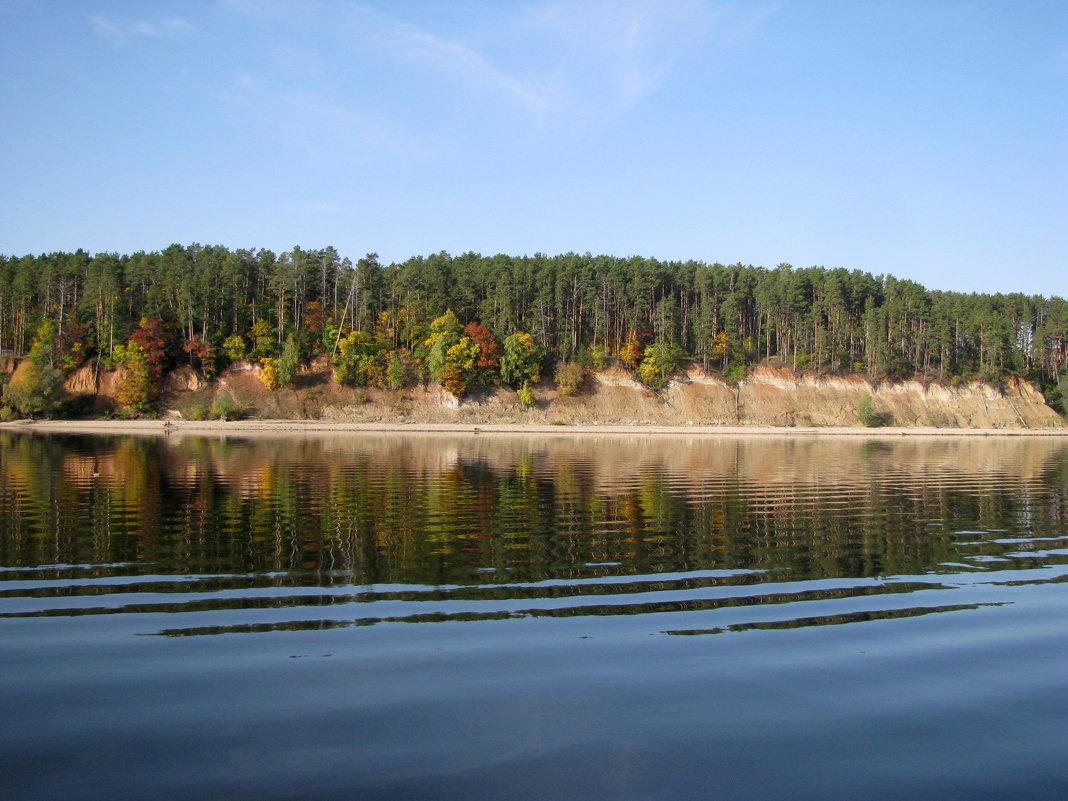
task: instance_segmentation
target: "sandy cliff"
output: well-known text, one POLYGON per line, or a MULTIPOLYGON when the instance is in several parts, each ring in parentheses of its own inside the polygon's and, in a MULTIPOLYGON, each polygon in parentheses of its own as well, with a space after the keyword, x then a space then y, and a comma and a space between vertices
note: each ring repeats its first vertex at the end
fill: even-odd
MULTIPOLYGON (((358 423, 489 423, 641 425, 857 426, 860 401, 870 393, 875 412, 891 416, 895 425, 913 427, 999 429, 1064 428, 1067 422, 1045 404, 1042 396, 1026 381, 1013 378, 1000 387, 972 382, 955 387, 918 381, 872 384, 860 376, 818 377, 760 365, 735 387, 695 366, 678 373, 658 395, 651 392, 618 366, 590 374, 578 394, 564 397, 547 381, 534 388, 537 407, 523 411, 515 393, 504 388, 458 401, 435 384, 395 392, 373 389, 353 390, 334 383, 328 363, 321 359, 304 369, 293 387, 271 393, 264 390, 257 365, 237 364, 209 383, 185 367, 168 376, 160 411, 186 419, 203 417, 225 407, 245 416, 272 418, 305 418, 358 423)), ((70 393, 93 397, 96 410, 112 409, 120 375, 85 368, 73 374, 65 384, 70 393)))

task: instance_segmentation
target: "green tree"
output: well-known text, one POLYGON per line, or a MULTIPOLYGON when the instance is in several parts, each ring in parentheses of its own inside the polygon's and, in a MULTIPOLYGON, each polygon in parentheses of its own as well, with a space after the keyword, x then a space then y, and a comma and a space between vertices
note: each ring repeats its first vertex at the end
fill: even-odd
POLYGON ((28 359, 39 367, 53 367, 55 363, 57 338, 57 330, 55 325, 50 319, 46 319, 38 328, 33 340, 28 359))
POLYGON ((529 381, 524 381, 522 385, 517 391, 517 395, 524 410, 533 408, 536 402, 535 396, 530 388, 529 381))
POLYGON ((395 350, 390 352, 389 361, 387 369, 387 384, 390 389, 396 390, 400 390, 408 383, 409 373, 409 369, 408 360, 402 352, 395 350))
POLYGON ((436 318, 431 322, 430 335, 423 343, 427 353, 426 362, 431 379, 442 384, 441 374, 446 364, 449 349, 460 342, 462 334, 462 329, 456 316, 450 308, 444 314, 436 318))
POLYGON ((281 385, 290 386, 299 372, 300 356, 299 348, 293 334, 289 334, 283 347, 278 363, 278 379, 281 385))
POLYGON ((681 353, 677 345, 664 343, 659 343, 648 346, 645 350, 643 359, 638 368, 638 377, 646 386, 655 391, 659 391, 666 383, 668 377, 675 371, 681 353))
POLYGON ((506 383, 514 386, 523 382, 537 383, 540 379, 541 362, 543 355, 541 349, 537 344, 531 334, 519 331, 510 335, 503 341, 503 351, 500 361, 501 378, 506 383))

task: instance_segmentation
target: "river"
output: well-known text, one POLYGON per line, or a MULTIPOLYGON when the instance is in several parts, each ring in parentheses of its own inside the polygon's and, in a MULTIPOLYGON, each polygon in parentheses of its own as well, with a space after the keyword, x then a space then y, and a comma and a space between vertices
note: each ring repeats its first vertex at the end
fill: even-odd
POLYGON ((1068 464, 1068 441, 1056 438, 886 438, 357 434, 279 437, 91 436, 0 432, 0 792, 7 799, 679 799, 1042 799, 1068 796, 1068 464))

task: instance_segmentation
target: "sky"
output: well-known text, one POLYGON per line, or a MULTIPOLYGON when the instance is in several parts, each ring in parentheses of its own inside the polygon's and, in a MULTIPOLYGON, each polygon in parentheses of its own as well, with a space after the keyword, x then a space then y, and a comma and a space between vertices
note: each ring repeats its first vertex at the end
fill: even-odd
POLYGON ((174 242, 282 250, 332 246, 353 261, 373 251, 386 263, 440 252, 514 255, 584 253, 773 266, 845 268, 915 280, 932 289, 1068 296, 1068 2, 711 0, 500 2, 350 2, 346 0, 0 0, 0 254, 159 250, 174 242))

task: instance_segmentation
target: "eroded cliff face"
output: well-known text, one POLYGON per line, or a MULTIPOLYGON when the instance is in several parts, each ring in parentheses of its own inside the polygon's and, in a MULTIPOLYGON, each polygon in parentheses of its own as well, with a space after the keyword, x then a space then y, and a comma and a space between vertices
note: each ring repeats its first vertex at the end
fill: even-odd
POLYGON ((98 370, 94 364, 86 364, 69 374, 64 382, 64 390, 68 395, 90 399, 89 406, 95 412, 112 411, 118 407, 115 398, 127 375, 124 368, 120 367, 112 371, 98 370))
POLYGON ((1002 388, 974 382, 955 387, 911 381, 873 385, 861 376, 825 377, 802 375, 766 366, 758 366, 735 388, 695 367, 676 377, 656 400, 635 380, 621 381, 619 376, 594 376, 597 388, 590 399, 598 410, 617 418, 609 408, 623 409, 635 403, 610 404, 608 409, 594 399, 606 391, 617 394, 625 385, 633 398, 644 398, 641 412, 650 422, 707 425, 802 426, 861 426, 858 410, 866 394, 871 396, 873 410, 897 426, 916 427, 997 429, 1012 428, 1063 428, 1066 421, 1046 405, 1042 396, 1029 382, 1013 379, 1002 388))
POLYGON ((895 425, 912 427, 983 428, 1051 428, 1065 426, 1065 420, 1046 405, 1042 396, 1029 382, 1011 378, 1002 388, 973 381, 956 387, 911 381, 872 385, 860 376, 824 378, 801 376, 768 367, 758 367, 738 388, 739 422, 769 425, 808 425, 847 426, 859 424, 858 408, 865 395, 870 393, 874 411, 891 417, 895 425))
MULTIPOLYGON (((1000 387, 974 382, 955 387, 911 381, 873 385, 860 376, 817 377, 759 365, 736 387, 694 366, 676 375, 658 395, 651 392, 618 366, 590 374, 578 395, 562 396, 549 381, 534 388, 537 407, 523 411, 515 393, 505 388, 459 402, 435 384, 396 392, 373 389, 357 390, 337 386, 326 363, 304 369, 296 387, 267 393, 253 365, 235 365, 207 383, 187 367, 169 376, 160 411, 186 417, 194 404, 207 409, 224 394, 247 415, 268 418, 312 417, 347 422, 520 423, 796 426, 858 426, 861 401, 870 394, 874 411, 891 419, 896 426, 976 429, 1065 428, 1067 422, 1045 404, 1042 395, 1028 382, 1013 378, 1000 387)), ((69 377, 65 386, 71 394, 94 395, 96 409, 111 409, 122 377, 118 372, 98 373, 86 366, 69 377)))

